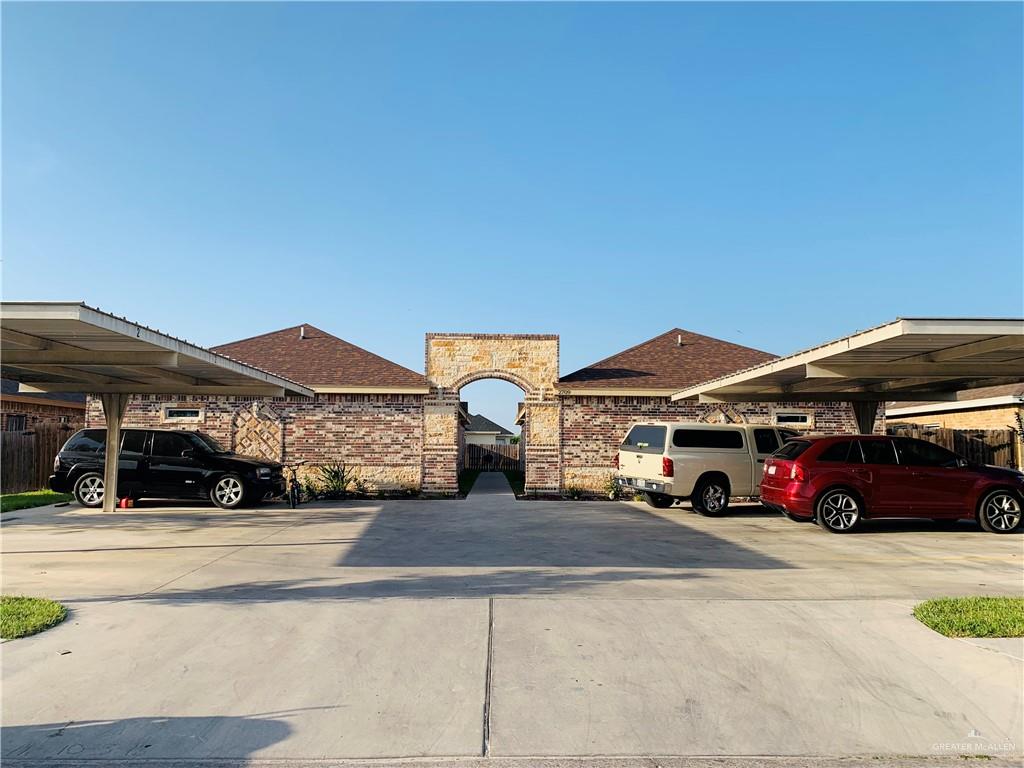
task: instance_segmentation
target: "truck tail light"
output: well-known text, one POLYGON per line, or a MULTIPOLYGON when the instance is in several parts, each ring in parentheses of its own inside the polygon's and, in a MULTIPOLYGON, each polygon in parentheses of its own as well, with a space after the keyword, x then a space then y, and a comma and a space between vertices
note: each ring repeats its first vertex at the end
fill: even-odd
POLYGON ((662 475, 666 477, 674 477, 674 464, 672 459, 668 457, 662 457, 662 475))
POLYGON ((803 482, 808 478, 804 467, 796 463, 793 463, 790 474, 790 479, 799 482, 803 482))
POLYGON ((619 469, 620 465, 620 461, 619 454, 620 453, 616 452, 614 459, 613 465, 615 469, 619 469))

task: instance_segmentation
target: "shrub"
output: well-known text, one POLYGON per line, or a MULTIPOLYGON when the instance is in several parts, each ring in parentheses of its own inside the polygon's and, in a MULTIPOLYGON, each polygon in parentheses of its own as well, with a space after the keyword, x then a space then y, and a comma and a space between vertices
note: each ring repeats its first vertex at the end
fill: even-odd
POLYGON ((327 499, 344 499, 350 495, 349 490, 350 486, 354 487, 357 493, 365 493, 365 487, 354 472, 346 467, 345 463, 337 462, 331 462, 316 467, 317 477, 316 486, 320 496, 327 499))
POLYGON ((614 500, 618 498, 620 489, 618 485, 614 474, 610 474, 607 478, 603 486, 603 490, 610 500, 614 500))

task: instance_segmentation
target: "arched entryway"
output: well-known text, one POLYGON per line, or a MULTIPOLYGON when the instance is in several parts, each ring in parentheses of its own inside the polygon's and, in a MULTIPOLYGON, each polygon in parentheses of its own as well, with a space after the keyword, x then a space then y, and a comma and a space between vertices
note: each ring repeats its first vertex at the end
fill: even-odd
POLYGON ((474 381, 488 378, 509 381, 524 391, 523 439, 525 443, 526 469, 525 487, 528 491, 549 492, 558 491, 560 459, 560 408, 555 388, 559 373, 558 337, 553 335, 519 334, 426 334, 426 375, 430 389, 424 408, 423 487, 427 493, 456 493, 458 488, 458 426, 459 390, 474 381))

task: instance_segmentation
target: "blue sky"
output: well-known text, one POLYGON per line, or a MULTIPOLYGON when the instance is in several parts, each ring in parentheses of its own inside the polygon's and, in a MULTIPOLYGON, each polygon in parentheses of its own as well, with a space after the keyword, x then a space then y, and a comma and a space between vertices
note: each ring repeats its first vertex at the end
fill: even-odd
MULTIPOLYGON (((1021 315, 1024 298, 1022 255, 1022 6, 1018 4, 222 4, 3 4, 3 294, 6 299, 78 299, 208 345, 306 321, 420 371, 426 331, 551 332, 560 334, 563 374, 676 326, 782 354, 902 315, 1021 315)), ((490 383, 473 385, 474 408, 509 427, 517 389, 490 383)))

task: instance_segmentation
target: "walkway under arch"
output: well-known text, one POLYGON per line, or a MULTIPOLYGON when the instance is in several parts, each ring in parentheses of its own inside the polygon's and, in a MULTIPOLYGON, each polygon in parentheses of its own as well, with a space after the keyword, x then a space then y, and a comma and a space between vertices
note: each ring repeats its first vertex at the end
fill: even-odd
POLYGON ((523 389, 525 414, 522 434, 526 458, 525 489, 540 492, 558 491, 559 484, 561 431, 560 405, 555 393, 559 372, 559 343, 557 335, 517 334, 448 334, 432 333, 426 335, 426 375, 430 389, 424 408, 423 487, 427 493, 455 494, 458 489, 459 430, 458 423, 459 392, 462 387, 479 380, 491 378, 508 381, 523 389))

